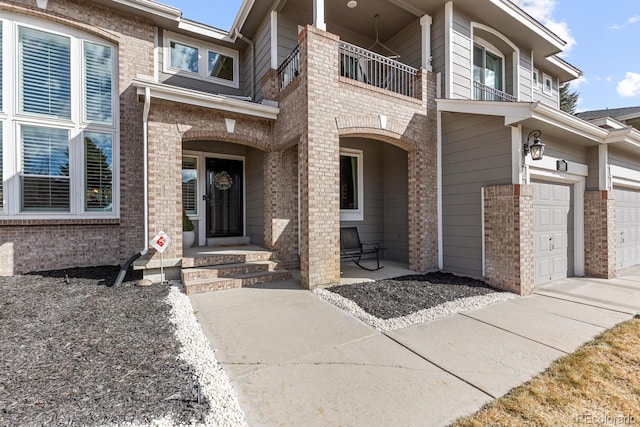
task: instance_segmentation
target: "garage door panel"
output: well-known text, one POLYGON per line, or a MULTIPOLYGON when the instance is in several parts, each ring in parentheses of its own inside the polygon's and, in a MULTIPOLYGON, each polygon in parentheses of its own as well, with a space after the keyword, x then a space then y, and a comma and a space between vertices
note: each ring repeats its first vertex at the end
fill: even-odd
POLYGON ((640 192, 635 190, 618 188, 614 190, 616 205, 616 265, 618 269, 624 268, 640 263, 640 192))
POLYGON ((550 281, 565 278, 570 274, 569 268, 574 263, 568 258, 573 256, 573 229, 572 186, 554 183, 534 182, 534 200, 535 284, 539 285, 550 281))

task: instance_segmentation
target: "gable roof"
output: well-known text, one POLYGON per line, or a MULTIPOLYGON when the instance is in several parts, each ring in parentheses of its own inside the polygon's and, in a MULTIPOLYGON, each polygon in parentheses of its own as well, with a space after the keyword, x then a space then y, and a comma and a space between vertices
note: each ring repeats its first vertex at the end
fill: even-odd
POLYGON ((575 115, 585 120, 591 120, 599 118, 608 117, 613 118, 617 120, 626 120, 635 118, 640 117, 640 105, 635 107, 628 107, 608 109, 595 110, 580 112, 575 115))

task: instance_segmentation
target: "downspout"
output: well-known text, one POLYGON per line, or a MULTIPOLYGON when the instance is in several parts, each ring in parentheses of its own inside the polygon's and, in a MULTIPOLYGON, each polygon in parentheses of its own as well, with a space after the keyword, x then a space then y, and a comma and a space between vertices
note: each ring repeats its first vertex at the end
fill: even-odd
POLYGON ((149 87, 145 87, 145 98, 143 112, 143 168, 144 214, 144 248, 140 255, 143 256, 148 252, 149 246, 148 235, 149 237, 149 221, 148 216, 149 212, 148 191, 148 122, 151 100, 151 92, 149 87))
POLYGON ((132 255, 122 266, 114 282, 108 287, 120 285, 123 281, 129 268, 134 261, 148 253, 149 244, 148 241, 149 226, 148 217, 148 135, 148 117, 150 109, 151 96, 150 95, 150 87, 145 87, 145 98, 143 112, 143 166, 144 216, 144 248, 143 250, 132 255))
POLYGON ((236 29, 235 33, 237 37, 247 43, 251 48, 251 90, 250 94, 252 99, 255 103, 255 83, 256 85, 255 78, 256 80, 255 71, 255 47, 254 42, 250 39, 244 36, 236 29))

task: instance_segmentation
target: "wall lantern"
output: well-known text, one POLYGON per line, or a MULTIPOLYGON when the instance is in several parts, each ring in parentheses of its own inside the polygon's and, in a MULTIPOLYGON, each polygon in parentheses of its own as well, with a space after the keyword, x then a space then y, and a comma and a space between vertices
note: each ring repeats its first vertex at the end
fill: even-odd
POLYGON ((539 138, 541 135, 541 131, 537 130, 532 130, 529 135, 526 142, 523 147, 523 151, 525 156, 530 153, 532 160, 540 160, 543 158, 543 154, 545 146, 540 140, 539 138), (530 143, 532 137, 534 138, 532 143, 530 143))

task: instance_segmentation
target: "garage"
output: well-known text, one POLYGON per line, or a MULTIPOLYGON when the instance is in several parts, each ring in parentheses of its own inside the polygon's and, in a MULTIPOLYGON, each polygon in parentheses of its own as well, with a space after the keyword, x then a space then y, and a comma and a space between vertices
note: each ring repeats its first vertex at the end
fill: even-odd
POLYGON ((574 268, 574 221, 572 185, 547 182, 533 182, 534 188, 534 254, 535 274, 534 281, 535 285, 540 285, 572 275, 574 268))
POLYGON ((620 269, 638 264, 638 258, 640 253, 638 246, 638 239, 640 228, 640 191, 617 188, 613 190, 615 194, 616 218, 616 269, 620 269))

